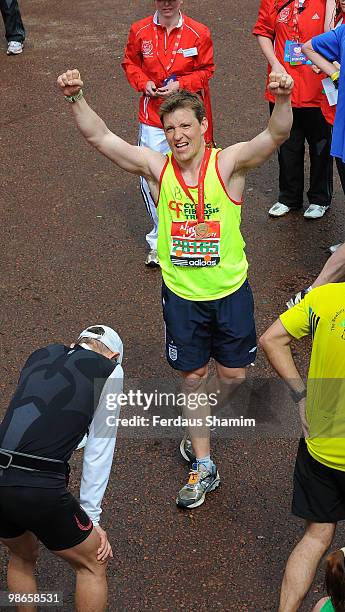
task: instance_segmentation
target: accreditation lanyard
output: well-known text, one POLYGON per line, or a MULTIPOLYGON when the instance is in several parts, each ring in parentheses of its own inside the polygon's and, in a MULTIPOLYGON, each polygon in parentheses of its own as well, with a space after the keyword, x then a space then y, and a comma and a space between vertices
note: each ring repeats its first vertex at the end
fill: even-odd
POLYGON ((170 69, 171 69, 175 61, 177 52, 180 46, 182 36, 184 27, 184 20, 182 16, 182 24, 177 35, 173 50, 171 59, 169 63, 165 64, 163 59, 160 57, 159 48, 159 43, 158 30, 157 26, 153 21, 153 25, 155 37, 155 45, 156 55, 159 60, 168 73, 170 69))
POLYGON ((292 16, 292 24, 294 32, 293 40, 297 42, 299 42, 301 37, 299 29, 299 19, 301 12, 304 8, 305 0, 295 0, 294 5, 292 16))
POLYGON ((196 212, 197 218, 198 223, 204 223, 205 194, 204 186, 206 173, 212 150, 209 148, 205 148, 205 151, 202 162, 200 167, 198 179, 198 202, 196 203, 191 193, 182 176, 180 168, 177 163, 174 157, 172 157, 172 162, 175 174, 184 191, 187 196, 194 204, 196 208, 196 212))

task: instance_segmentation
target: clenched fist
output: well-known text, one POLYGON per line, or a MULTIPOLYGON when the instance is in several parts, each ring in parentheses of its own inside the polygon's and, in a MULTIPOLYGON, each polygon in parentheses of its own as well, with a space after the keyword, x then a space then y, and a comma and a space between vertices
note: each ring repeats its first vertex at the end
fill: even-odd
POLYGON ((294 82, 292 78, 289 74, 285 73, 278 73, 272 71, 269 75, 268 89, 274 96, 281 95, 290 95, 294 86, 294 82))
POLYGON ((71 69, 73 70, 68 70, 62 74, 58 77, 57 82, 58 86, 62 89, 64 96, 72 96, 77 94, 81 89, 83 85, 79 71, 76 69, 71 69))

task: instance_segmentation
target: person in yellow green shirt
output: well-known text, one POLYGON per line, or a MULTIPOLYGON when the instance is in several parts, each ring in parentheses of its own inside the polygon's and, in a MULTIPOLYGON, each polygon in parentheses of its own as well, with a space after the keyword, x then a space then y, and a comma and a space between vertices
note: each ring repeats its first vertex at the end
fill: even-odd
POLYGON ((210 409, 207 393, 203 393, 210 357, 215 359, 218 376, 230 390, 246 377, 246 367, 256 359, 256 342, 253 298, 247 279, 247 262, 244 250, 245 244, 240 231, 241 209, 246 173, 266 161, 287 138, 292 124, 291 95, 294 80, 287 74, 271 73, 268 86, 276 99, 275 107, 266 129, 252 140, 235 144, 221 151, 206 148, 204 137, 208 127, 205 108, 198 95, 182 90, 169 96, 160 108, 160 117, 171 152, 166 156, 149 148, 132 146, 111 132, 102 120, 88 105, 83 95, 80 73, 76 69, 65 72, 58 77, 58 85, 70 104, 77 126, 88 142, 123 170, 146 178, 156 206, 159 218, 158 255, 163 277, 163 314, 166 326, 166 351, 169 364, 183 375, 190 438, 186 437, 180 447, 182 455, 193 463, 189 481, 180 491, 176 501, 182 508, 193 508, 203 503, 206 494, 219 485, 219 473, 210 456, 210 428, 206 424, 210 409), (197 410, 193 412, 194 405, 197 397, 197 410))
POLYGON ((332 541, 337 522, 345 519, 345 283, 333 283, 318 287, 309 292, 297 305, 283 313, 263 335, 260 339, 260 344, 273 367, 289 387, 293 398, 298 406, 303 434, 300 441, 295 464, 292 513, 306 520, 305 534, 289 556, 284 575, 280 599, 280 612, 292 612, 298 610, 312 583, 318 564, 332 541), (312 339, 312 350, 306 388, 298 371, 291 353, 290 344, 293 339, 300 339, 309 334, 312 339))

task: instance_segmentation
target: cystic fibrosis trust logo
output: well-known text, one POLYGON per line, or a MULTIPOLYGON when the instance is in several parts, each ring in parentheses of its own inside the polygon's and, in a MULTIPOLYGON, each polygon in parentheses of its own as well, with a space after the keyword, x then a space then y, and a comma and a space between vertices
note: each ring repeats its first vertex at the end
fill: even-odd
MULTIPOLYGON (((183 214, 184 219, 191 220, 196 220, 197 218, 195 205, 192 203, 179 201, 177 200, 169 200, 168 206, 171 211, 176 214, 176 219, 179 220, 183 214)), ((204 207, 204 218, 207 220, 211 219, 211 216, 220 213, 220 209, 218 205, 213 206, 212 203, 206 201, 204 207)))
POLYGON ((177 220, 178 219, 179 219, 184 205, 183 204, 182 202, 172 201, 170 201, 168 205, 170 210, 176 213, 177 220))
POLYGON ((142 43, 142 49, 141 47, 143 57, 153 57, 153 45, 152 41, 147 40, 143 40, 142 43))

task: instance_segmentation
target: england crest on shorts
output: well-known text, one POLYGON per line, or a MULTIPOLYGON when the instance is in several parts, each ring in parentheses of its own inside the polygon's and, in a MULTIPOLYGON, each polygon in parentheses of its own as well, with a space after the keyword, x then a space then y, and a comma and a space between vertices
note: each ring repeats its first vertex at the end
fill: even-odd
POLYGON ((177 360, 178 354, 177 348, 175 345, 169 344, 168 351, 169 357, 172 361, 176 361, 177 360))

